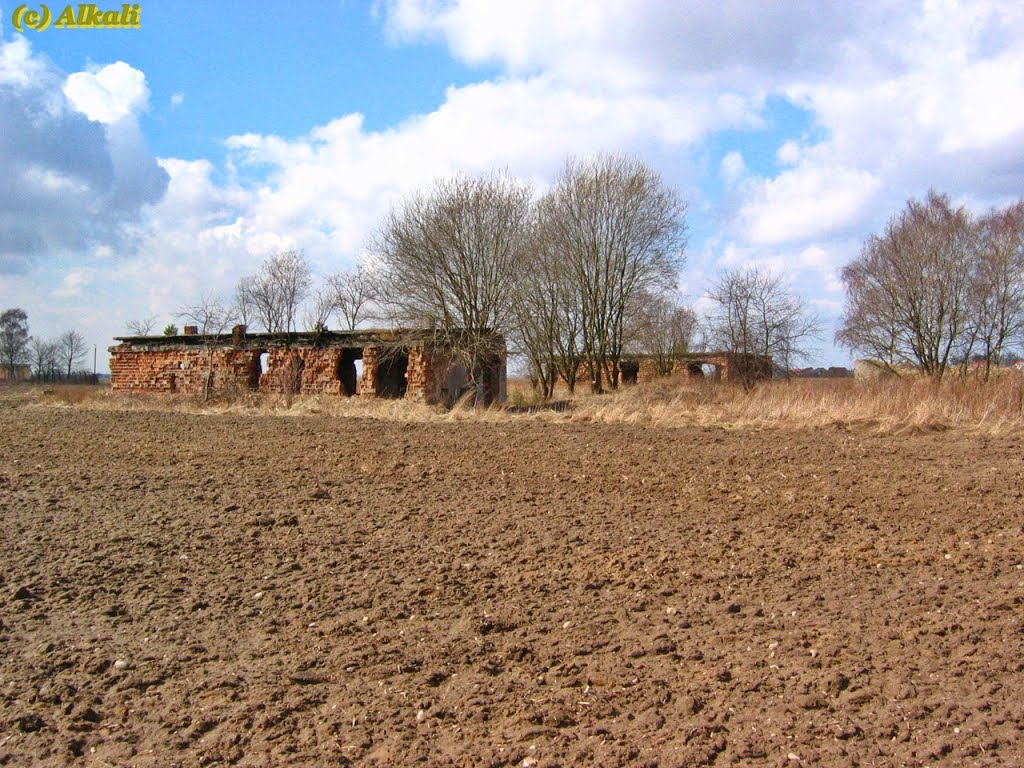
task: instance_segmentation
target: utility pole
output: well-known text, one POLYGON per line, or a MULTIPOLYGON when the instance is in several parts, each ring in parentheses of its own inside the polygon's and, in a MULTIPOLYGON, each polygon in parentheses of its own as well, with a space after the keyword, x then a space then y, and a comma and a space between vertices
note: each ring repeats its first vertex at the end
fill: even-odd
POLYGON ((94 344, 94 370, 93 372, 95 377, 97 373, 97 346, 98 345, 94 344))

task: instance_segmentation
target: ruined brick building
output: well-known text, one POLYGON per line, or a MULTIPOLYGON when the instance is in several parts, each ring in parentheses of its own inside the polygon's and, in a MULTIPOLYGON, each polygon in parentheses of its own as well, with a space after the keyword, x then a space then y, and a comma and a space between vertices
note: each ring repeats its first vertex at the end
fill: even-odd
MULTIPOLYGON (((667 360, 659 360, 651 356, 639 355, 626 355, 620 360, 619 367, 620 381, 625 384, 647 383, 661 376, 676 376, 686 378, 705 378, 716 381, 735 382, 746 378, 751 381, 772 379, 773 373, 773 363, 771 356, 710 351, 678 354, 667 360)), ((585 375, 585 368, 580 370, 585 375)))
MULTIPOLYGON (((283 334, 248 334, 244 326, 236 326, 231 334, 201 335, 190 325, 181 336, 118 336, 118 345, 110 348, 111 390, 125 392, 167 392, 202 393, 208 385, 213 392, 251 391, 401 398, 429 403, 452 402, 466 391, 469 379, 466 368, 457 362, 451 348, 439 343, 431 331, 390 331, 382 330, 326 331, 283 334)), ((482 373, 484 402, 504 402, 506 387, 506 360, 504 339, 494 334, 492 347, 498 351, 482 373)))

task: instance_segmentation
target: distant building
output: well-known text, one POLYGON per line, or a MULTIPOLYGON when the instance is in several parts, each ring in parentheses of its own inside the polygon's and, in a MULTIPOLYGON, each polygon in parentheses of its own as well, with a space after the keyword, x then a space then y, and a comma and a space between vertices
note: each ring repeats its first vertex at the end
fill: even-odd
POLYGON ((31 378, 31 366, 27 364, 16 364, 14 367, 14 374, 12 378, 10 370, 6 366, 0 367, 0 382, 13 381, 29 381, 31 378))
POLYGON ((793 369, 789 371, 789 375, 795 378, 852 378, 855 371, 842 367, 833 366, 834 367, 824 368, 825 367, 793 369))
MULTIPOLYGON (((678 353, 667 359, 658 359, 653 356, 624 354, 619 363, 620 382, 625 385, 650 382, 661 376, 666 376, 732 382, 741 381, 745 378, 751 381, 772 379, 772 357, 752 354, 731 353, 720 351, 678 353)), ((581 364, 579 370, 579 380, 585 380, 587 373, 585 364, 581 364)))
MULTIPOLYGON (((307 332, 284 334, 247 334, 245 326, 236 326, 231 334, 200 335, 193 326, 186 326, 182 335, 117 337, 118 345, 110 348, 111 391, 202 393, 208 385, 211 391, 250 391, 328 394, 401 398, 431 403, 453 401, 466 391, 469 378, 465 367, 457 362, 456 355, 428 330, 376 330, 307 332)), ((504 338, 493 333, 491 347, 497 351, 481 376, 484 402, 504 402, 506 390, 506 358, 504 338)))

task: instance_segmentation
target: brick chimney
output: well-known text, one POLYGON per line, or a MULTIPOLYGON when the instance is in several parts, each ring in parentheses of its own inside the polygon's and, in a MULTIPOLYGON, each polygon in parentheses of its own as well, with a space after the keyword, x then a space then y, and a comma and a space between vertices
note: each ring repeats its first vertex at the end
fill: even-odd
POLYGON ((190 335, 198 335, 198 326, 194 325, 185 325, 183 329, 183 334, 187 336, 190 335))

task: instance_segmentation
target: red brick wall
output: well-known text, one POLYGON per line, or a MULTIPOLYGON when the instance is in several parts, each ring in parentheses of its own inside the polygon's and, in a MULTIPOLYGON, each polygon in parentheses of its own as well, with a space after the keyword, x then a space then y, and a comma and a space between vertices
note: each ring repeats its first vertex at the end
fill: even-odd
POLYGON ((218 390, 233 388, 248 389, 254 365, 258 367, 258 352, 246 350, 215 350, 211 352, 204 349, 164 351, 139 351, 128 348, 115 348, 110 357, 111 389, 115 391, 144 391, 198 393, 202 392, 211 364, 213 371, 213 389, 218 390))
POLYGON ((259 388, 264 391, 273 392, 283 392, 290 377, 296 374, 296 387, 292 393, 323 394, 341 394, 341 383, 338 377, 338 368, 342 353, 342 349, 279 348, 268 351, 268 371, 260 375, 259 388))
POLYGON ((377 392, 377 374, 378 352, 376 348, 370 347, 363 349, 362 353, 363 371, 362 375, 358 383, 358 393, 362 396, 376 396, 377 392))
MULTIPOLYGON (((268 392, 283 392, 292 375, 296 384, 293 394, 342 394, 343 386, 339 376, 339 366, 344 352, 343 348, 277 347, 269 349, 218 348, 211 352, 204 347, 161 349, 134 349, 129 342, 110 349, 111 389, 117 391, 135 391, 203 393, 212 354, 213 390, 236 389, 256 389, 268 392), (260 357, 267 353, 268 372, 262 372, 260 357)), ((446 386, 451 357, 431 344, 421 342, 409 347, 406 371, 406 399, 431 403, 447 399, 446 386)), ((362 375, 357 384, 358 395, 377 396, 380 388, 379 363, 381 354, 376 346, 362 348, 362 375)), ((485 378, 485 390, 490 398, 499 399, 503 394, 504 359, 499 370, 492 371, 485 378)))

